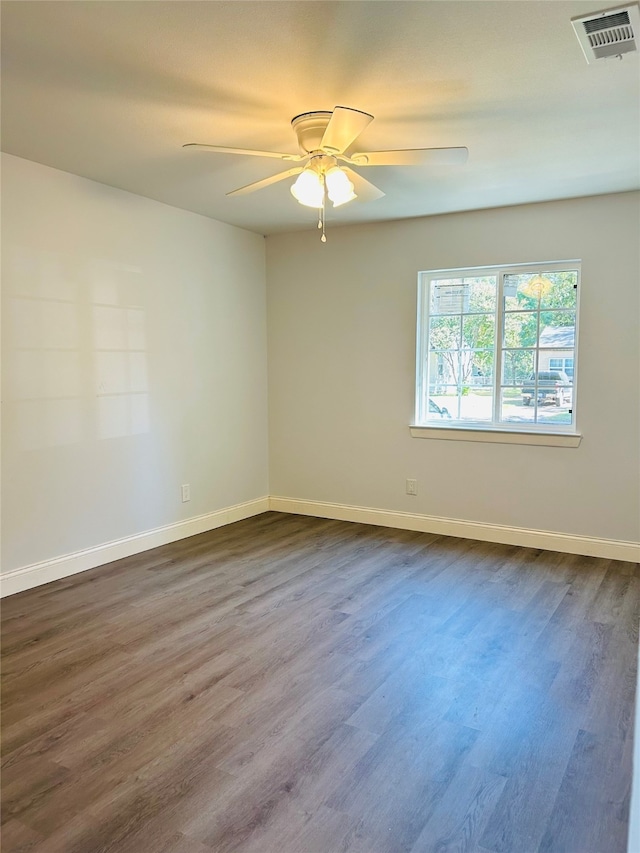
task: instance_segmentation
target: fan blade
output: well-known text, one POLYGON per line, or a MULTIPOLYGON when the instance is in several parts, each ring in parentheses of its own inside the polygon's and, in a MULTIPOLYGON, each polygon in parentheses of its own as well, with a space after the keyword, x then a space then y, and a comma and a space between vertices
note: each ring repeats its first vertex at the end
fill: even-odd
POLYGON ((341 153, 345 151, 373 119, 371 115, 351 108, 336 106, 326 128, 320 144, 321 148, 332 153, 341 153))
POLYGON ((285 153, 228 147, 197 143, 188 143, 181 146, 184 148, 191 148, 202 149, 220 153, 227 153, 274 158, 290 161, 299 161, 306 158, 307 155, 285 153))
POLYGON ((430 148, 364 152, 351 155, 350 161, 359 166, 393 166, 416 165, 454 165, 466 163, 468 156, 468 149, 464 147, 454 147, 452 148, 430 148))
POLYGON ((345 172, 354 185, 354 190, 358 199, 365 202, 374 200, 382 197, 386 194, 373 184, 351 169, 341 165, 341 170, 345 172))
POLYGON ((235 196, 250 193, 263 188, 292 176, 299 174, 303 171, 303 167, 296 167, 247 185, 227 193, 226 196, 235 196))

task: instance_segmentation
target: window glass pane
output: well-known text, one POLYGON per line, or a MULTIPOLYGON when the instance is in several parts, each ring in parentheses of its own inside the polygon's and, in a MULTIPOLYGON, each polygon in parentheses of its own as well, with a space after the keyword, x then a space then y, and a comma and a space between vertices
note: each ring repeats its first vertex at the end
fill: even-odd
POLYGON ((497 296, 497 278, 493 276, 477 278, 466 279, 469 289, 469 295, 468 312, 488 312, 495 315, 497 296))
POLYGON ((430 388, 425 410, 428 412, 427 419, 432 420, 446 420, 450 418, 459 419, 459 389, 455 386, 449 386, 441 385, 431 390, 430 388))
POLYGON ((536 410, 534 404, 525 405, 520 387, 503 387, 501 390, 501 395, 500 418, 502 422, 526 424, 532 424, 535 420, 536 410))
POLYGON ((540 295, 540 305, 542 309, 549 308, 567 308, 575 310, 577 299, 577 271, 573 270, 544 274, 544 277, 551 282, 551 286, 543 288, 540 295))
POLYGON ((429 338, 429 346, 431 350, 451 350, 460 348, 461 320, 460 316, 448 317, 441 317, 437 316, 430 319, 429 338))
POLYGON ((523 384, 522 393, 524 405, 532 405, 537 403, 539 408, 551 406, 571 408, 573 396, 573 388, 567 377, 556 371, 538 370, 537 374, 533 374, 528 381, 523 384))
POLYGON ((537 313, 530 313, 518 312, 505 315, 504 324, 503 347, 508 348, 516 348, 531 347, 537 345, 537 313))
POLYGON ((503 284, 504 290, 504 303, 505 311, 526 310, 535 310, 539 308, 564 308, 575 309, 577 298, 577 271, 571 271, 512 274, 504 276, 503 284))
POLYGON ((493 349, 495 340, 495 315, 489 314, 478 314, 463 317, 462 324, 462 349, 493 349))
POLYGON ((426 419, 437 421, 451 419, 478 422, 492 421, 493 415, 493 391, 491 386, 480 386, 466 385, 461 387, 447 386, 440 386, 429 393, 425 409, 429 411, 426 419))
POLYGON ((538 310, 539 306, 539 297, 537 292, 529 287, 529 282, 532 277, 530 273, 526 274, 513 274, 505 275, 503 279, 503 285, 504 307, 505 311, 538 310))
POLYGON ((515 394, 513 388, 503 388, 501 400, 501 421, 515 424, 519 423, 523 425, 536 423, 550 426, 556 425, 570 425, 572 421, 572 413, 570 407, 566 406, 558 407, 544 403, 538 405, 532 400, 529 405, 524 405, 515 394))
POLYGON ((446 314, 460 314, 468 310, 469 298, 469 290, 462 278, 452 279, 436 280, 431 282, 430 313, 432 316, 446 314))
POLYGON ((494 275, 486 277, 454 278, 431 281, 430 310, 430 315, 455 314, 474 312, 490 312, 495 313, 497 293, 497 279, 494 275))
POLYGON ((484 422, 493 420, 493 389, 489 386, 464 385, 461 390, 460 405, 460 418, 463 420, 484 422))
MULTIPOLYGON (((458 385, 450 381, 448 383, 443 374, 438 375, 435 370, 431 370, 430 372, 427 390, 429 396, 436 396, 448 393, 452 393, 450 389, 453 388, 457 391, 458 385)), ((440 367, 443 365, 437 365, 440 367)))
POLYGON ((448 351, 434 352, 429 353, 428 368, 428 383, 430 393, 437 393, 439 386, 450 385, 459 386, 461 373, 460 358, 460 353, 457 349, 448 351))
POLYGON ((555 349, 551 350, 545 349, 540 349, 539 354, 539 371, 547 372, 550 371, 566 375, 569 381, 571 380, 573 371, 573 350, 563 350, 555 349))
POLYGON ((492 386, 493 382, 494 368, 494 350, 477 350, 475 351, 464 351, 461 353, 462 375, 462 384, 478 387, 492 386))
POLYGON ((533 376, 535 368, 535 350, 507 350, 502 353, 503 358, 502 365, 502 385, 520 386, 527 381, 533 376))
POLYGON ((540 424, 546 424, 550 426, 556 425, 570 425, 572 422, 572 413, 568 407, 554 408, 542 405, 538 407, 537 422, 540 424))
POLYGON ((539 347, 559 349, 564 348, 573 348, 575 344, 575 311, 542 311, 540 315, 540 324, 539 347))

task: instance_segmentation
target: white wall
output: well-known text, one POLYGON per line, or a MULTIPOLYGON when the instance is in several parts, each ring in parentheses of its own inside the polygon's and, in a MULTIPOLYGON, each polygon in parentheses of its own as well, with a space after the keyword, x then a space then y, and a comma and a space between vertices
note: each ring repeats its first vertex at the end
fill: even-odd
POLYGON ((2 159, 3 393, 2 464, 3 568, 5 572, 268 495, 265 254, 263 237, 6 154, 2 159), (191 485, 191 502, 181 503, 180 486, 191 485))
POLYGON ((636 543, 640 528, 639 351, 638 347, 640 194, 621 194, 356 227, 328 227, 328 243, 321 245, 317 231, 277 235, 267 238, 269 356, 270 486, 271 495, 368 507, 636 543), (416 284, 418 270, 567 259, 582 259, 582 286, 580 315, 578 427, 584 437, 578 449, 415 439, 408 434, 414 411, 416 284), (418 478, 418 497, 405 495, 405 478, 418 478))
POLYGON ((269 293, 269 426, 267 416, 265 252, 260 236, 8 155, 3 155, 2 254, 3 292, 2 568, 5 573, 260 498, 267 494, 627 541, 639 539, 638 266, 639 195, 627 194, 366 226, 329 229, 328 244, 320 244, 316 231, 271 236, 267 242, 269 293), (413 416, 416 274, 419 269, 569 258, 583 259, 578 426, 585 436, 579 449, 495 445, 411 439, 407 428, 413 416), (406 477, 419 479, 419 495, 413 499, 403 492, 406 477), (192 502, 180 502, 180 484, 191 483, 192 502))

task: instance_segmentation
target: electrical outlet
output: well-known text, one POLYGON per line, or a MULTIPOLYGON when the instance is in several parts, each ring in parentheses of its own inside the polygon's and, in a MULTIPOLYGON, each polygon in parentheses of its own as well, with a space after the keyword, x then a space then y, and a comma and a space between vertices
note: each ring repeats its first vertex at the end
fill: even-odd
POLYGON ((184 484, 181 486, 182 502, 186 502, 190 501, 190 484, 184 484))
POLYGON ((406 493, 413 496, 417 495, 417 479, 406 479, 406 493))

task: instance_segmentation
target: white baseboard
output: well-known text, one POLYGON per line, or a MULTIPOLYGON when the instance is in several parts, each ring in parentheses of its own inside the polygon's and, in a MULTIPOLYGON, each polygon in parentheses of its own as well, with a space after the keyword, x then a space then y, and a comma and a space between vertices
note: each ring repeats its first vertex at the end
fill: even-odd
POLYGON ((451 536, 631 562, 640 562, 640 544, 636 543, 498 525, 326 502, 302 500, 274 496, 257 499, 60 557, 12 570, 0 575, 0 597, 4 597, 173 542, 235 522, 270 510, 451 536))
POLYGON ((476 522, 326 502, 302 500, 272 496, 268 502, 271 510, 410 530, 512 545, 632 562, 640 562, 640 543, 603 539, 591 537, 476 522))
POLYGON ((220 527, 269 510, 269 498, 265 496, 203 515, 188 519, 60 557, 19 568, 0 575, 0 597, 4 597, 133 555, 166 544, 220 527))

